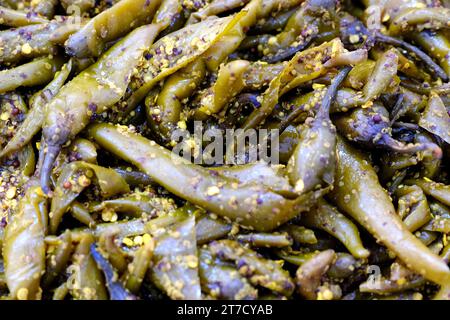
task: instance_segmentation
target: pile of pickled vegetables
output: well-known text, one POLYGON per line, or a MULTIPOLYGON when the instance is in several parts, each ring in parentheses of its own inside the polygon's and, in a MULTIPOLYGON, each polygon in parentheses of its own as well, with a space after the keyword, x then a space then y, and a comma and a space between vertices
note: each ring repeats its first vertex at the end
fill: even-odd
MULTIPOLYGON (((0 291, 1 299, 306 299, 310 300, 399 299, 450 299, 450 115, 450 3, 446 0, 197 0, 0 0, 0 240, 1 244, 0 291), (238 164, 196 163, 174 153, 173 133, 181 129, 193 135, 193 123, 201 121, 205 130, 212 128, 224 133, 230 129, 277 129, 279 133, 279 164, 251 160, 238 164)), ((208 158, 201 150, 195 157, 208 158)), ((257 147, 269 148, 263 141, 257 147)))

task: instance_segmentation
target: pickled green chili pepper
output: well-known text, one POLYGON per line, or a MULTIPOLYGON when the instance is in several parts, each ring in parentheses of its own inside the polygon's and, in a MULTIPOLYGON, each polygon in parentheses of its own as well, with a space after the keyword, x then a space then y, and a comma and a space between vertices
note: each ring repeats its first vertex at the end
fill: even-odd
POLYGON ((317 243, 317 239, 313 230, 305 228, 304 226, 300 226, 292 224, 286 224, 280 228, 280 231, 284 231, 288 233, 295 243, 302 244, 313 244, 317 243))
POLYGON ((163 0, 156 13, 153 19, 153 23, 160 24, 162 30, 168 28, 171 24, 177 17, 177 16, 181 14, 182 9, 182 5, 176 0, 163 0))
POLYGON ((301 221, 305 226, 313 228, 318 228, 326 232, 339 239, 347 248, 352 255, 360 259, 367 258, 370 253, 363 245, 359 235, 359 231, 352 221, 347 218, 334 207, 329 204, 324 200, 319 200, 317 206, 312 210, 301 215, 301 221))
POLYGON ((421 116, 419 121, 419 125, 431 133, 443 139, 446 143, 450 143, 450 117, 448 112, 441 98, 436 93, 432 93, 428 100, 428 104, 421 116))
POLYGON ((439 7, 433 8, 414 8, 403 10, 390 23, 388 31, 390 35, 397 35, 408 30, 411 26, 415 28, 420 30, 422 28, 430 29, 434 29, 449 28, 448 18, 450 14, 450 9, 439 7))
POLYGON ((68 281, 69 292, 75 300, 105 300, 108 296, 103 277, 94 259, 94 255, 92 254, 90 249, 94 242, 94 237, 88 233, 83 233, 77 246, 74 254, 72 258, 72 263, 69 267, 68 270, 70 274, 68 281))
POLYGON ((42 161, 41 182, 44 192, 49 192, 49 177, 54 162, 63 144, 80 132, 88 123, 93 115, 103 112, 122 97, 128 85, 134 69, 143 58, 144 51, 150 46, 157 34, 158 26, 148 25, 136 29, 115 45, 94 64, 80 74, 62 88, 47 106, 43 129, 43 135, 45 142, 45 149, 42 161))
POLYGON ((8 143, 0 152, 0 158, 1 158, 24 147, 41 128, 44 120, 45 112, 45 106, 63 85, 72 71, 72 64, 70 60, 69 63, 65 64, 60 71, 56 73, 54 79, 42 90, 37 93, 31 98, 30 105, 31 109, 24 121, 15 133, 12 139, 8 143))
POLYGON ((301 128, 299 142, 293 154, 288 163, 287 171, 291 184, 295 186, 295 190, 300 193, 307 192, 317 188, 327 188, 333 185, 334 177, 335 160, 336 129, 332 123, 329 115, 331 104, 336 94, 338 88, 352 68, 350 67, 345 67, 337 75, 328 89, 322 101, 321 106, 314 119, 301 128))
POLYGON ((18 28, 6 30, 0 32, 0 39, 3 49, 0 53, 0 63, 10 64, 19 62, 28 59, 56 53, 56 44, 62 44, 70 35, 75 32, 86 22, 85 18, 78 21, 71 17, 62 19, 56 19, 47 23, 26 26, 18 28))
POLYGON ((377 175, 368 160, 358 151, 339 138, 337 148, 338 160, 336 180, 332 194, 333 199, 342 211, 348 214, 364 227, 398 256, 408 267, 428 279, 440 284, 444 284, 450 282, 450 270, 440 258, 432 253, 415 237, 409 231, 397 215, 391 201, 386 192, 379 184, 377 175))
POLYGON ((400 186, 396 191, 396 195, 399 199, 398 200, 398 215, 402 218, 405 225, 409 231, 413 232, 423 226, 431 220, 431 213, 428 204, 427 200, 421 188, 415 185, 413 186, 400 186))
POLYGON ((216 0, 212 1, 197 11, 191 14, 186 24, 191 24, 196 23, 199 21, 204 20, 208 17, 218 15, 224 12, 238 8, 244 5, 250 1, 248 0, 216 0))
POLYGON ((13 27, 19 27, 34 24, 46 23, 48 20, 36 14, 31 14, 15 10, 0 6, 0 20, 2 25, 13 27))
POLYGON ((398 57, 395 52, 396 51, 392 49, 385 52, 376 62, 375 66, 364 87, 362 91, 366 102, 376 99, 381 93, 385 92, 388 87, 391 83, 392 79, 396 76, 397 72, 398 62, 398 57))
POLYGON ((310 300, 313 300, 317 298, 317 290, 320 285, 322 277, 328 270, 330 266, 336 258, 336 253, 332 250, 327 250, 319 253, 307 261, 301 266, 297 269, 296 276, 297 290, 301 295, 310 300))
POLYGON ((67 230, 62 235, 57 238, 57 244, 51 246, 52 250, 47 256, 46 265, 46 270, 43 276, 42 281, 42 286, 47 289, 61 274, 67 267, 71 257, 74 247, 72 240, 71 232, 67 230))
POLYGON ((236 240, 242 243, 247 244, 253 247, 284 247, 292 245, 293 242, 291 237, 286 233, 280 233, 274 232, 276 233, 259 233, 241 234, 236 237, 236 240))
POLYGON ((58 57, 52 58, 44 57, 46 58, 40 58, 28 63, 11 69, 0 71, 0 93, 12 91, 19 87, 38 86, 36 85, 47 84, 53 77, 58 69, 59 70, 63 63, 62 59, 58 57))
POLYGON ((203 290, 214 298, 231 300, 235 299, 250 300, 257 298, 257 291, 244 276, 240 275, 234 266, 218 260, 214 258, 210 251, 206 248, 201 248, 199 251, 199 273, 201 285, 203 290))
MULTIPOLYGON (((424 151, 419 154, 419 158, 421 161, 421 176, 432 179, 440 172, 442 161, 443 159, 434 156, 428 152, 424 151)), ((415 135, 414 139, 415 143, 435 143, 435 139, 429 134, 424 132, 420 132, 415 135)))
POLYGON ((405 184, 418 185, 425 193, 425 194, 430 196, 450 207, 450 185, 446 185, 442 183, 435 182, 429 179, 425 178, 419 179, 409 179, 405 181, 405 184))
POLYGON ((415 41, 419 45, 438 61, 439 65, 443 68, 448 77, 450 74, 450 42, 446 36, 440 32, 434 33, 427 31, 421 32, 413 32, 407 35, 408 37, 415 41))
POLYGON ((116 280, 116 276, 114 270, 105 257, 99 252, 94 243, 92 243, 90 249, 90 253, 92 257, 97 265, 103 272, 105 276, 106 280, 106 285, 109 292, 109 296, 111 300, 137 300, 137 297, 132 294, 124 288, 122 284, 116 280))
POLYGON ((217 257, 222 260, 234 262, 239 273, 249 279, 250 283, 268 288, 268 289, 282 294, 287 296, 291 295, 294 289, 294 285, 287 271, 281 268, 275 261, 262 258, 254 251, 245 247, 241 246, 238 242, 230 240, 219 240, 209 244, 209 249, 214 257, 217 257))
POLYGON ((71 204, 85 188, 89 186, 94 176, 104 197, 109 197, 117 194, 129 192, 129 188, 120 175, 113 170, 102 167, 85 162, 80 162, 76 161, 65 165, 57 181, 51 205, 50 226, 50 232, 55 234, 64 214, 71 204))
POLYGON ((149 242, 145 243, 139 248, 135 251, 132 262, 130 263, 124 276, 125 288, 131 292, 136 294, 139 290, 144 279, 146 273, 150 266, 152 258, 154 247, 154 243, 151 239, 149 242))
POLYGON ((164 140, 170 140, 170 134, 173 129, 178 127, 178 123, 182 109, 182 101, 187 98, 197 89, 205 74, 205 65, 202 59, 198 59, 169 77, 165 82, 163 88, 159 94, 155 102, 150 101, 150 96, 147 97, 146 102, 148 120, 155 124, 160 134, 164 140))
POLYGON ((212 218, 207 215, 202 215, 196 219, 196 234, 197 244, 201 245, 210 242, 210 241, 219 239, 229 234, 232 229, 232 225, 228 223, 217 217, 212 218))
POLYGON ((21 200, 17 211, 12 217, 6 228, 3 243, 3 256, 4 260, 6 281, 12 298, 22 300, 35 300, 41 298, 40 281, 42 275, 45 270, 45 244, 44 240, 47 230, 47 198, 42 192, 38 184, 34 182, 30 186, 21 200))
POLYGON ((277 250, 273 252, 276 256, 291 264, 298 266, 300 266, 318 254, 318 252, 311 252, 291 251, 281 250, 277 250))
POLYGON ((198 112, 209 115, 218 113, 233 96, 240 92, 244 86, 244 81, 243 77, 250 65, 249 61, 241 60, 235 60, 220 68, 219 70, 217 79, 213 87, 209 89, 206 95, 202 97, 198 112))
POLYGON ((184 299, 197 300, 201 298, 200 283, 198 272, 198 264, 197 249, 195 233, 195 218, 192 216, 185 218, 180 218, 173 224, 158 229, 154 231, 156 244, 153 254, 153 266, 150 270, 149 274, 152 281, 172 299, 184 299), (172 237, 173 233, 179 235, 178 237, 172 237))
MULTIPOLYGON (((442 157, 442 150, 438 145, 432 142, 423 142, 406 144, 393 138, 388 129, 390 125, 389 118, 389 113, 385 107, 376 101, 371 107, 365 108, 358 108, 351 111, 349 113, 338 116, 335 121, 338 131, 348 139, 357 142, 370 146, 383 148, 394 151, 398 153, 402 153, 413 154, 419 152, 425 152, 438 159, 442 157)), ((412 159, 410 156, 407 161, 412 159)))
POLYGON ((84 205, 76 201, 73 201, 70 206, 68 210, 73 218, 91 228, 95 228, 96 224, 95 220, 93 218, 90 213, 84 205))
POLYGON ((251 183, 246 183, 239 187, 239 181, 218 175, 211 175, 209 171, 199 166, 193 165, 151 141, 132 133, 122 131, 121 127, 105 124, 98 124, 90 127, 89 134, 96 142, 116 155, 133 164, 171 192, 199 206, 219 215, 224 216, 260 231, 267 231, 273 229, 297 215, 308 206, 309 202, 314 201, 314 195, 310 193, 304 194, 293 200, 287 199, 264 186, 251 183))
POLYGON ((138 218, 145 214, 149 217, 157 216, 175 210, 175 206, 167 199, 157 197, 153 195, 144 193, 134 193, 127 196, 110 200, 106 200, 90 208, 91 211, 96 212, 104 210, 111 210, 117 213, 124 213, 131 216, 131 217, 138 218))
MULTIPOLYGON (((133 26, 137 27, 146 23, 150 23, 158 7, 161 3, 161 0, 124 0, 115 4, 115 5, 99 14, 92 19, 82 28, 74 34, 70 36, 65 45, 68 54, 79 58, 83 58, 93 56, 100 56, 106 43, 114 40, 124 35, 131 30, 133 26), (117 23, 118 16, 120 19, 120 23, 117 23)), ((152 27, 159 30, 153 31, 147 30, 147 33, 156 33, 160 31, 158 24, 152 27)), ((147 42, 145 46, 151 45, 147 42)))
POLYGON ((320 27, 330 25, 334 19, 336 9, 334 1, 324 0, 306 0, 299 8, 289 19, 282 32, 269 39, 263 51, 264 55, 275 54, 280 51, 290 47, 295 47, 304 42, 308 42, 311 37, 317 35, 320 27))

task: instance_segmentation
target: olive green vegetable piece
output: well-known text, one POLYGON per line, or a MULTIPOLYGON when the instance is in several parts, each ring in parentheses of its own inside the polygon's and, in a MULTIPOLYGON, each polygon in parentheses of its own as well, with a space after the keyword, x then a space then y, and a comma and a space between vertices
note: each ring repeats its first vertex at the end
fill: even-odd
POLYGON ((450 233, 450 217, 444 217, 439 216, 435 217, 426 225, 424 227, 425 230, 440 232, 447 234, 450 233))
POLYGON ((295 243, 302 244, 313 244, 317 243, 317 239, 313 230, 303 227, 305 226, 300 226, 293 224, 287 224, 283 226, 278 230, 287 232, 294 241, 295 243))
MULTIPOLYGON (((275 31, 279 31, 284 28, 292 14, 298 10, 294 8, 292 9, 286 10, 279 13, 260 20, 252 27, 252 31, 256 33, 267 33, 275 31)), ((247 38, 249 37, 251 36, 247 36, 247 38)))
POLYGON ((450 207, 450 185, 446 185, 442 183, 435 182, 429 179, 425 178, 421 178, 419 179, 409 179, 405 181, 405 184, 416 185, 420 187, 424 192, 425 194, 430 196, 450 207))
POLYGON ((293 243, 292 238, 286 233, 279 233, 275 232, 273 233, 257 233, 241 234, 236 237, 236 240, 244 244, 248 244, 253 247, 276 247, 274 248, 291 246, 293 243))
POLYGON ((227 223, 218 217, 212 218, 208 215, 202 215, 196 219, 196 234, 197 244, 200 245, 207 243, 214 240, 220 239, 229 234, 232 229, 232 225, 229 223, 227 223))
MULTIPOLYGON (((131 31, 133 27, 138 27, 143 24, 150 23, 158 7, 161 3, 161 0, 122 0, 96 16, 78 31, 69 37, 68 41, 65 44, 66 51, 69 55, 84 58, 92 56, 98 57, 102 53, 107 42, 115 40, 131 31), (116 21, 120 18, 120 24, 116 21)), ((151 26, 156 30, 146 30, 150 34, 160 32, 160 25, 151 26)), ((145 42, 147 47, 152 43, 145 42)), ((152 34, 152 39, 156 36, 152 34)))
POLYGON ((56 73, 54 78, 44 89, 32 96, 30 103, 30 110, 25 119, 18 129, 15 132, 14 136, 0 152, 0 158, 10 154, 20 149, 30 142, 32 138, 41 128, 44 120, 46 104, 54 97, 67 79, 71 72, 72 68, 72 63, 71 60, 63 66, 61 70, 56 73))
POLYGON ((54 246, 52 246, 52 251, 47 255, 46 264, 46 270, 41 282, 44 288, 49 288, 68 266, 74 247, 72 240, 71 232, 68 230, 58 237, 58 243, 54 246))
POLYGON ((23 12, 0 6, 0 20, 2 25, 13 27, 20 27, 29 25, 34 24, 46 23, 48 20, 36 14, 23 12))
POLYGON ((90 233, 83 233, 72 258, 72 265, 69 266, 68 270, 70 274, 68 281, 69 292, 75 300, 106 300, 108 296, 103 276, 96 264, 96 260, 94 260, 94 256, 90 250, 91 245, 94 244, 95 239, 90 233))
POLYGON ((97 265, 103 272, 105 276, 106 281, 106 285, 108 289, 109 293, 109 298, 112 300, 137 300, 137 297, 130 293, 120 282, 116 280, 117 276, 115 272, 110 264, 107 260, 98 250, 94 242, 90 247, 90 252, 91 256, 95 261, 97 265))
POLYGON ((212 174, 216 172, 225 177, 238 180, 240 184, 247 184, 256 183, 261 184, 277 193, 288 196, 293 196, 294 194, 287 178, 278 170, 264 162, 260 161, 251 163, 239 165, 214 167, 209 168, 212 174))
POLYGON ((387 44, 389 44, 400 47, 410 52, 410 54, 419 58, 432 73, 434 77, 440 78, 445 81, 448 81, 448 77, 443 69, 431 59, 428 55, 418 48, 402 40, 381 34, 382 33, 377 33, 376 36, 377 41, 387 44))
POLYGON ((389 249, 393 251, 410 269, 439 284, 444 284, 450 282, 450 271, 448 267, 439 257, 435 255, 408 231, 406 227, 397 215, 390 199, 386 192, 379 184, 377 174, 367 159, 358 151, 339 138, 337 145, 338 161, 335 184, 332 193, 332 198, 341 210, 349 215, 365 228, 389 249))
POLYGON ((146 103, 148 120, 156 127, 161 138, 167 141, 171 141, 171 134, 174 129, 178 128, 178 123, 182 109, 182 101, 191 96, 200 84, 204 77, 206 72, 203 60, 198 59, 188 65, 169 77, 166 81, 155 102, 150 101, 151 96, 147 96, 146 103))
POLYGON ((70 35, 78 30, 86 21, 85 19, 73 20, 76 18, 70 17, 65 17, 60 19, 56 19, 47 23, 38 24, 5 30, 0 32, 0 39, 3 49, 0 53, 0 63, 10 64, 11 63, 17 63, 21 61, 50 54, 56 54, 57 44, 62 44, 70 35))
POLYGON ((445 142, 450 143, 450 117, 446 108, 441 98, 437 94, 433 93, 429 97, 427 106, 421 116, 419 121, 419 125, 431 133, 434 134, 444 140, 445 142))
POLYGON ((376 64, 376 62, 372 60, 367 60, 355 65, 346 78, 343 83, 343 87, 349 87, 353 89, 358 90, 362 89, 364 85, 368 80, 374 69, 376 64))
POLYGON ((301 215, 301 223, 307 227, 317 228, 330 234, 340 240, 354 257, 359 259, 363 259, 368 257, 370 253, 363 245, 357 228, 352 221, 347 218, 334 207, 329 204, 325 200, 321 199, 313 209, 301 215))
POLYGON ((43 193, 38 184, 34 181, 25 193, 24 197, 19 202, 18 208, 6 227, 3 242, 3 255, 6 281, 12 298, 23 300, 36 300, 41 298, 40 280, 42 275, 45 270, 45 246, 44 239, 47 229, 47 198, 43 193))
POLYGON ((411 186, 401 186, 397 189, 395 193, 398 198, 398 208, 397 212, 401 219, 402 218, 405 225, 409 231, 413 232, 422 227, 432 219, 431 213, 429 208, 427 200, 421 188, 415 185, 411 186))
MULTIPOLYGON (((119 246, 121 245, 120 240, 118 236, 119 228, 115 230, 104 231, 100 234, 96 234, 98 241, 98 245, 101 251, 105 253, 108 258, 109 263, 121 274, 127 269, 128 263, 128 254, 119 246)), ((128 236, 126 234, 122 236, 128 236)))
POLYGON ((397 35, 401 33, 406 31, 412 27, 421 30, 422 28, 429 29, 434 29, 449 28, 448 19, 450 15, 450 9, 446 8, 438 7, 433 8, 413 8, 401 11, 390 23, 388 31, 390 35, 397 35))
POLYGON ((321 106, 313 120, 306 124, 300 130, 300 138, 296 148, 287 165, 287 174, 291 183, 299 193, 308 192, 317 188, 327 188, 333 185, 334 178, 335 162, 336 129, 330 119, 329 113, 332 102, 336 94, 338 88, 352 68, 350 67, 344 67, 337 75, 328 89, 322 101, 321 106))
POLYGON ((110 200, 106 200, 90 208, 91 212, 96 212, 104 210, 111 210, 117 213, 124 213, 132 217, 137 218, 141 217, 144 213, 148 217, 158 216, 164 213, 175 210, 174 205, 164 198, 161 198, 144 193, 134 193, 130 195, 110 200))
MULTIPOLYGON (((420 152, 425 152, 431 157, 439 159, 442 157, 442 150, 436 143, 427 141, 407 144, 397 140, 392 137, 389 129, 390 125, 388 110, 378 102, 374 102, 371 107, 363 108, 356 108, 345 114, 340 115, 335 118, 335 123, 338 131, 348 139, 372 147, 376 147, 391 150, 397 153, 414 154, 420 152)), ((405 161, 414 161, 414 158, 408 157, 404 157, 405 161)))
POLYGON ((297 269, 296 274, 296 278, 297 290, 301 295, 307 299, 312 300, 317 299, 317 290, 321 283, 322 278, 328 270, 330 266, 336 258, 336 253, 332 250, 326 250, 319 253, 307 261, 301 266, 297 269))
POLYGON ((249 61, 243 60, 235 60, 223 66, 219 69, 217 79, 213 86, 207 90, 206 95, 201 98, 200 106, 197 112, 207 115, 215 114, 221 111, 228 102, 243 89, 245 85, 243 77, 250 65, 249 61))
POLYGON ((128 266, 126 274, 124 275, 125 287, 131 292, 136 294, 139 290, 144 279, 146 273, 150 266, 152 258, 154 247, 154 243, 151 239, 149 242, 143 244, 140 248, 136 250, 132 261, 128 266))
POLYGON ((62 59, 58 57, 52 58, 44 57, 46 58, 40 58, 28 63, 11 69, 0 71, 0 93, 3 93, 14 90, 19 87, 38 86, 36 85, 46 84, 52 80, 57 70, 59 70, 63 63, 62 59))
POLYGON ((192 216, 185 218, 178 218, 176 222, 169 225, 165 226, 154 232, 155 236, 154 239, 156 243, 153 253, 153 267, 149 270, 150 277, 154 283, 172 299, 182 299, 197 300, 201 298, 200 282, 198 274, 198 265, 197 248, 195 232, 195 218, 192 216), (176 233, 177 237, 173 236, 176 233))
POLYGON ((277 103, 280 96, 301 84, 316 78, 324 74, 327 70, 321 61, 325 60, 324 56, 328 58, 343 52, 344 48, 339 38, 322 44, 320 46, 314 47, 298 53, 291 59, 280 74, 275 78, 271 82, 268 89, 263 93, 262 98, 261 107, 253 111, 248 117, 242 127, 242 129, 254 128, 266 119, 266 117, 270 114, 277 103))
POLYGON ((282 32, 278 33, 272 40, 270 38, 262 52, 266 55, 275 54, 290 47, 295 47, 303 42, 307 42, 312 37, 319 33, 319 28, 329 25, 333 22, 336 9, 336 4, 334 1, 324 0, 306 0, 301 4, 297 10, 289 19, 282 32))
POLYGON ((360 265, 360 262, 355 259, 351 254, 340 252, 336 253, 336 257, 337 256, 335 261, 330 267, 327 272, 327 276, 328 276, 334 279, 345 279, 355 274, 355 273, 360 265))
POLYGON ((89 122, 92 116, 104 112, 109 107, 118 101, 124 94, 134 70, 143 58, 144 51, 149 47, 157 35, 158 27, 153 25, 148 25, 136 29, 115 45, 95 63, 64 86, 60 90, 47 106, 43 129, 46 151, 42 159, 41 182, 44 192, 49 192, 49 183, 50 173, 54 162, 63 144, 80 132, 89 122))
POLYGON ((137 171, 133 170, 129 170, 121 168, 114 168, 114 170, 122 176, 122 177, 130 187, 147 186, 153 186, 154 182, 149 176, 144 173, 137 171))
POLYGON ((182 13, 183 8, 181 3, 177 0, 163 0, 157 11, 153 19, 152 23, 161 24, 161 30, 165 30, 170 27, 173 23, 182 13))
POLYGON ((196 23, 207 18, 211 16, 215 16, 231 10, 236 9, 250 2, 250 0, 214 0, 208 3, 197 11, 192 13, 188 19, 187 24, 191 24, 196 23))
POLYGON ((421 32, 412 32, 408 34, 408 37, 415 41, 417 43, 435 59, 443 69, 448 77, 450 74, 450 42, 446 36, 443 33, 439 32, 436 33, 427 31, 421 32))
POLYGON ((70 206, 69 211, 73 218, 84 224, 90 228, 95 228, 96 224, 95 220, 93 218, 87 208, 82 204, 76 201, 73 201, 70 206))
POLYGON ((30 1, 29 3, 29 7, 28 9, 30 14, 37 13, 35 14, 41 15, 50 19, 54 16, 54 14, 56 7, 58 3, 58 0, 41 0, 39 1, 30 1))
POLYGON ((102 167, 85 162, 77 161, 65 165, 56 183, 56 187, 51 202, 50 233, 55 234, 64 214, 72 203, 85 188, 89 186, 94 178, 99 187, 103 197, 110 197, 119 194, 129 192, 129 187, 120 175, 113 170, 102 167))
POLYGON ((220 261, 217 258, 215 259, 208 248, 199 248, 199 275, 202 289, 211 296, 218 299, 233 300, 237 299, 242 300, 252 300, 257 298, 258 296, 257 290, 251 285, 247 279, 238 272, 234 266, 220 261))
POLYGON ((258 231, 269 231, 286 222, 310 206, 309 202, 314 201, 314 194, 308 193, 300 196, 294 200, 287 199, 265 187, 254 183, 247 183, 239 186, 239 181, 218 175, 211 175, 208 170, 192 164, 184 159, 177 156, 153 142, 135 134, 123 132, 119 127, 107 124, 96 124, 89 128, 88 133, 99 145, 121 158, 133 164, 171 192, 187 200, 192 203, 219 215, 224 216, 243 224, 252 227, 258 231))
POLYGON ((260 257, 255 251, 241 245, 237 242, 232 240, 218 240, 210 243, 208 247, 213 256, 225 261, 233 261, 239 273, 248 278, 253 285, 261 286, 273 291, 278 292, 286 296, 290 296, 294 289, 294 284, 291 279, 288 272, 281 267, 277 262, 260 257))
MULTIPOLYGON (((18 126, 20 126, 23 121, 24 116, 27 117, 28 109, 22 95, 15 93, 8 93, 0 96, 0 111, 1 115, 0 124, 0 146, 3 146, 8 143, 15 132, 18 126)), ((34 150, 32 146, 29 144, 24 146, 21 150, 10 156, 9 159, 4 159, 6 163, 9 161, 13 161, 14 167, 21 176, 18 185, 23 184, 28 179, 24 178, 30 176, 34 173, 36 163, 34 150)))
POLYGON ((397 73, 398 63, 398 57, 394 49, 390 49, 385 52, 376 62, 375 66, 365 85, 362 90, 365 102, 367 102, 376 99, 382 93, 384 93, 397 73))
POLYGON ((274 251, 275 255, 279 257, 281 259, 289 263, 297 266, 301 266, 302 265, 313 257, 319 253, 317 252, 309 252, 293 251, 278 250, 274 251))
MULTIPOLYGON (((444 160, 435 156, 431 153, 425 151, 420 153, 421 163, 421 176, 427 178, 432 179, 437 176, 441 169, 441 165, 444 160)), ((415 135, 414 140, 415 143, 434 143, 435 141, 431 134, 424 132, 420 132, 415 135)))

